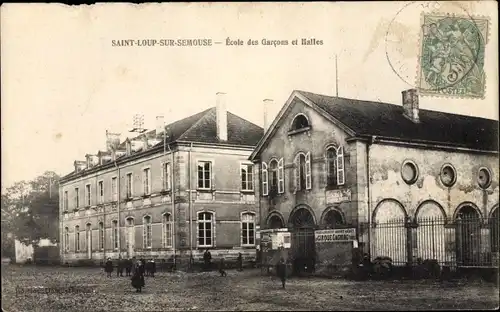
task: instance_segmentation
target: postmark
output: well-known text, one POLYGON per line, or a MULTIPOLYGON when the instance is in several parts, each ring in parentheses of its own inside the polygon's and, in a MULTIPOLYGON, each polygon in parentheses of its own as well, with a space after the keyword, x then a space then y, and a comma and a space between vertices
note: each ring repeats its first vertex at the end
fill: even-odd
POLYGON ((488 18, 437 14, 429 14, 422 14, 419 64, 416 84, 421 94, 427 95, 468 97, 477 98, 484 98, 486 81, 484 67, 485 47, 487 42, 488 28, 488 18))
MULTIPOLYGON (((489 31, 489 18, 472 14, 478 10, 477 3, 471 2, 443 1, 416 1, 403 4, 391 19, 381 19, 378 29, 385 29, 385 52, 387 61, 393 73, 409 86, 418 89, 420 94, 426 96, 465 98, 484 98, 486 90, 484 68, 484 62, 489 31), (470 62, 461 67, 457 67, 454 57, 458 51, 463 51, 463 37, 476 42, 474 46, 467 45, 470 62), (445 57, 448 50, 453 51, 453 56, 446 59, 447 64, 441 65, 442 61, 433 58, 439 54, 430 54, 433 52, 437 53, 442 46, 446 46, 445 57), (429 39, 437 25, 445 32, 441 38, 447 45, 429 39), (441 68, 437 69, 431 66, 430 58, 441 68), (442 77, 434 81, 436 69, 442 77), (478 75, 482 80, 479 84, 473 83, 478 75), (437 22, 435 26, 430 27, 431 21, 437 22), (452 25, 458 24, 458 32, 452 25), (482 72, 482 76, 477 73, 482 72)), ((466 59, 460 55, 459 60, 466 59)), ((380 30, 375 32, 380 36, 380 30)), ((375 36, 372 41, 376 40, 375 36)))

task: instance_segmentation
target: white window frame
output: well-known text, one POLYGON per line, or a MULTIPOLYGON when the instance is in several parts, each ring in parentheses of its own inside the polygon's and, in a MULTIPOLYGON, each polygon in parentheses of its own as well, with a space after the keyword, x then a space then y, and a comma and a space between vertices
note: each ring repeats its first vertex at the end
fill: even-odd
POLYGON ((85 186, 85 192, 84 196, 85 202, 85 206, 91 206, 91 198, 92 198, 91 194, 92 192, 91 185, 92 184, 88 183, 85 186))
POLYGON ((143 218, 143 249, 151 249, 152 247, 152 239, 153 241, 152 234, 152 217, 149 215, 145 215, 143 218), (149 218, 149 223, 145 221, 149 218), (149 236, 149 240, 148 242, 148 238, 149 236))
POLYGON ((104 222, 100 221, 98 223, 98 249, 100 250, 104 250, 105 244, 105 231, 104 222))
POLYGON ((64 231, 64 242, 65 250, 68 251, 70 250, 69 237, 69 229, 70 228, 66 227, 64 229, 65 233, 64 231))
POLYGON ((197 235, 197 246, 201 248, 207 248, 214 247, 215 231, 215 213, 210 211, 201 211, 197 213, 197 229, 196 227, 197 235), (211 238, 211 244, 206 244, 207 238, 206 232, 207 228, 206 224, 210 222, 211 238), (205 224, 203 231, 204 235, 203 239, 205 244, 200 244, 200 235, 199 237, 200 224, 205 224), (200 216, 204 214, 210 214, 212 217, 210 221, 204 219, 202 220, 201 221, 200 216))
POLYGON ((98 183, 98 192, 99 204, 103 204, 104 202, 104 182, 103 180, 99 180, 98 183))
POLYGON ((326 185, 329 186, 333 186, 337 184, 337 154, 338 148, 333 145, 329 145, 325 150, 326 173, 326 185), (335 172, 335 176, 331 177, 330 178, 330 174, 332 170, 331 166, 332 166, 331 162, 333 162, 333 169, 335 172), (333 151, 334 155, 332 158, 329 158, 329 151, 333 151))
POLYGON ((112 220, 111 225, 112 234, 111 232, 112 239, 112 249, 114 250, 118 250, 118 230, 119 232, 118 220, 114 219, 116 220, 112 220))
POLYGON ((126 172, 126 194, 127 198, 132 198, 134 194, 133 189, 133 174, 132 172, 128 172, 127 174, 126 172), (130 178, 130 184, 129 181, 129 176, 130 178))
MULTIPOLYGON (((203 159, 199 159, 198 161, 197 159, 196 174, 196 185, 198 190, 210 190, 214 189, 213 181, 214 179, 214 164, 213 160, 203 159), (200 163, 209 163, 210 165, 210 174, 209 185, 210 186, 206 187, 203 182, 203 187, 199 187, 199 171, 198 171, 200 163)), ((203 181, 205 181, 205 170, 203 165, 203 181)))
POLYGON ((75 232, 74 236, 75 240, 74 245, 75 243, 75 252, 79 252, 80 250, 80 232, 79 225, 76 225, 75 228, 75 232))
POLYGON ((242 191, 244 191, 249 192, 254 191, 254 166, 252 163, 246 162, 241 162, 240 165, 240 187, 242 191), (248 169, 251 168, 251 178, 249 179, 248 175, 249 177, 248 169), (243 188, 243 184, 244 178, 246 183, 246 188, 243 188), (245 169, 246 171, 245 177, 243 175, 242 170, 245 169), (251 184, 251 188, 248 187, 249 183, 251 184))
POLYGON ((162 190, 165 191, 170 191, 171 189, 171 163, 169 162, 163 162, 161 163, 162 171, 162 175, 161 173, 162 181, 162 190))
POLYGON ((254 247, 256 244, 256 215, 254 212, 246 211, 247 212, 242 212, 240 217, 241 219, 241 246, 244 247, 254 247), (251 236, 248 235, 250 231, 248 226, 249 224, 253 224, 253 243, 249 243, 251 236), (245 216, 251 216, 253 220, 250 222, 246 220, 244 220, 245 216), (244 240, 245 236, 247 240, 247 242, 245 245, 244 240), (247 226, 245 230, 244 228, 245 223, 247 226))
POLYGON ((80 206, 79 190, 79 189, 77 186, 75 189, 75 208, 79 208, 80 206))
POLYGON ((172 217, 170 213, 165 213, 163 214, 162 215, 162 247, 165 248, 172 248, 173 240, 173 224, 172 217))
POLYGON ((151 187, 152 186, 151 179, 151 166, 147 166, 142 168, 142 179, 143 189, 144 195, 151 195, 152 192, 151 187))
POLYGON ((306 190, 311 190, 312 188, 312 175, 311 156, 311 151, 307 152, 305 157, 305 161, 306 169, 305 167, 306 183, 306 190))
POLYGON ((112 178, 111 176, 111 195, 113 203, 118 201, 118 180, 117 176, 113 176, 112 178))
POLYGON ((261 168, 262 182, 262 194, 263 196, 267 196, 269 192, 268 183, 268 166, 265 161, 261 163, 262 169, 261 168))
POLYGON ((280 194, 284 193, 285 189, 284 178, 284 161, 283 157, 279 159, 277 168, 278 172, 277 174, 278 182, 277 184, 278 188, 278 193, 280 194))
POLYGON ((69 197, 68 190, 65 190, 63 194, 63 209, 64 211, 68 211, 69 199, 69 197))
POLYGON ((337 174, 337 185, 344 185, 345 183, 345 168, 344 155, 344 151, 342 146, 339 146, 337 150, 336 166, 337 174))

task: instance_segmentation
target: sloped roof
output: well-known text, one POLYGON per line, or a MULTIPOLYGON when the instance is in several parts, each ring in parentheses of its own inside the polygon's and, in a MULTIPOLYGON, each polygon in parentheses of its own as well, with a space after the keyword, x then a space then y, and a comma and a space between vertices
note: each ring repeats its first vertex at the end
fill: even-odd
MULTIPOLYGON (((227 111, 228 137, 227 141, 222 141, 217 138, 216 108, 212 107, 201 112, 174 122, 165 127, 167 135, 166 143, 172 143, 176 141, 182 141, 213 144, 221 144, 237 146, 256 146, 263 135, 263 128, 227 111)), ((156 130, 152 130, 145 133, 129 139, 139 139, 144 134, 149 138, 156 138, 156 130)), ((119 149, 126 149, 126 140, 119 144, 119 149)), ((73 171, 62 178, 66 179, 78 173, 73 171)), ((162 141, 151 148, 163 146, 163 141, 162 141)), ((136 151, 133 155, 140 153, 142 151, 136 151)), ((118 158, 123 158, 128 157, 124 155, 118 158)))
POLYGON ((414 123, 403 115, 403 105, 358 100, 321 95, 302 91, 298 92, 359 135, 374 135, 399 139, 407 141, 424 141, 440 143, 473 149, 489 151, 498 151, 498 142, 499 130, 498 121, 484 118, 460 115, 423 109, 419 110, 420 123, 414 123))

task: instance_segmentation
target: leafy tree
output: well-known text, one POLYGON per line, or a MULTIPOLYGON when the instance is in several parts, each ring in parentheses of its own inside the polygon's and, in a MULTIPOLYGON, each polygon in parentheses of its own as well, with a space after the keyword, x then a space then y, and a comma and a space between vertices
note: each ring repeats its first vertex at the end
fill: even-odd
POLYGON ((12 233, 15 238, 27 245, 32 244, 36 247, 39 243, 40 239, 49 239, 53 242, 57 241, 59 236, 58 232, 59 202, 58 186, 59 176, 53 172, 48 171, 31 181, 23 181, 17 182, 6 190, 6 194, 2 194, 2 226, 6 226, 1 232, 12 233))

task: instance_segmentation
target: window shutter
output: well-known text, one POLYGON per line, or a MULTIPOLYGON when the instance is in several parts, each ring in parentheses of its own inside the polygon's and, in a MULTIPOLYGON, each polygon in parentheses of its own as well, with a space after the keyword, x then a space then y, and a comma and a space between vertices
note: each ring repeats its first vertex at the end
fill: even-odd
POLYGON ((344 160, 343 148, 344 147, 340 146, 337 151, 337 183, 338 185, 342 185, 345 183, 345 179, 344 160))
POLYGON ((297 154, 295 158, 294 174, 295 186, 295 190, 298 191, 300 190, 300 154, 297 154))
POLYGON ((312 186, 312 182, 311 167, 311 156, 309 151, 306 155, 306 170, 305 168, 306 174, 306 189, 310 190, 312 186))
POLYGON ((283 158, 281 158, 278 163, 278 193, 284 193, 284 162, 283 158))
POLYGON ((268 194, 268 168, 266 163, 264 162, 262 162, 262 194, 263 196, 267 196, 268 194))

